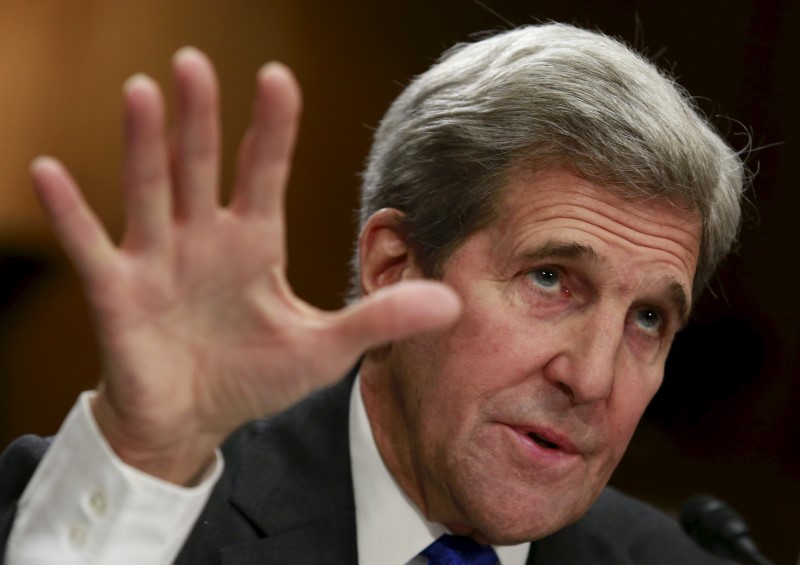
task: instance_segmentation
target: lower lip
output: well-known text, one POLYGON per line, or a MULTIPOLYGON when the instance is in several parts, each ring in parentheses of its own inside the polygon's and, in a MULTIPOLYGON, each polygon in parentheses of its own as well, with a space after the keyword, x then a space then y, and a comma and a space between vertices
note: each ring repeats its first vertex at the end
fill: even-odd
POLYGON ((512 437, 511 438, 519 447, 526 457, 541 466, 552 467, 560 466, 569 464, 579 457, 576 453, 571 453, 558 449, 553 449, 545 447, 537 443, 522 431, 510 426, 502 425, 512 437))

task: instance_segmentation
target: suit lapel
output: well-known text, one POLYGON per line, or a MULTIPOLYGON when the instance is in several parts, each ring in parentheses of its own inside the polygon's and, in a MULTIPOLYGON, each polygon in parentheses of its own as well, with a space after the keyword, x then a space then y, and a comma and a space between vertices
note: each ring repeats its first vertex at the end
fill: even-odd
POLYGON ((234 482, 229 502, 265 537, 229 547, 222 551, 222 564, 227 565, 286 563, 357 563, 355 512, 349 453, 349 402, 354 374, 342 382, 313 396, 285 413, 261 424, 247 447, 248 453, 234 482))

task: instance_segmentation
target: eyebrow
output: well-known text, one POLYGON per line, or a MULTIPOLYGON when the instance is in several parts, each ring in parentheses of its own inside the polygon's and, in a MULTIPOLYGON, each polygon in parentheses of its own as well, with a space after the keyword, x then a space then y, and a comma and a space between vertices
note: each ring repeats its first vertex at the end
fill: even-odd
POLYGON ((535 261, 545 259, 555 258, 570 259, 589 259, 595 262, 604 262, 604 258, 599 255, 591 246, 575 242, 564 242, 551 240, 534 249, 527 251, 521 254, 521 258, 525 260, 535 261))
POLYGON ((681 327, 684 327, 688 324, 690 311, 690 305, 686 290, 683 285, 674 280, 669 285, 669 299, 678 310, 680 314, 681 323, 681 327))
MULTIPOLYGON (((519 256, 523 261, 540 261, 544 259, 567 259, 574 260, 578 259, 589 260, 595 263, 603 263, 607 260, 589 245, 576 242, 567 242, 555 240, 550 240, 533 249, 526 251, 519 256)), ((666 296, 668 300, 679 314, 682 328, 688 323, 690 311, 690 304, 686 288, 680 282, 669 276, 666 296)))

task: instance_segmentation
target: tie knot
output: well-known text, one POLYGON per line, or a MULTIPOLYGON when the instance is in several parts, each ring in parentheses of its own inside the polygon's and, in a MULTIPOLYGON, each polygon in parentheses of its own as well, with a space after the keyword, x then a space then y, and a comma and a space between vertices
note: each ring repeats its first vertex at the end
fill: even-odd
POLYGON ((455 536, 444 534, 420 553, 427 558, 429 565, 497 565, 497 557, 491 546, 480 544, 468 537, 462 536, 455 536))

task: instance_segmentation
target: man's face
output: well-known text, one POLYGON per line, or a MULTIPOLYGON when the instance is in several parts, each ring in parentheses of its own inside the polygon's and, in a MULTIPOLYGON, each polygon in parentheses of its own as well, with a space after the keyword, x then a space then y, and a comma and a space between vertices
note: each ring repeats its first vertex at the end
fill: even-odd
POLYGON ((628 202, 563 169, 513 176, 502 197, 496 222, 471 236, 451 255, 442 277, 463 299, 463 314, 452 328, 394 343, 383 361, 388 384, 376 411, 365 387, 365 397, 380 451, 397 481, 431 520, 444 523, 454 531, 502 544, 540 538, 578 519, 596 499, 623 454, 642 413, 662 381, 664 363, 674 335, 685 319, 699 250, 700 228, 699 215, 661 201, 628 202))

